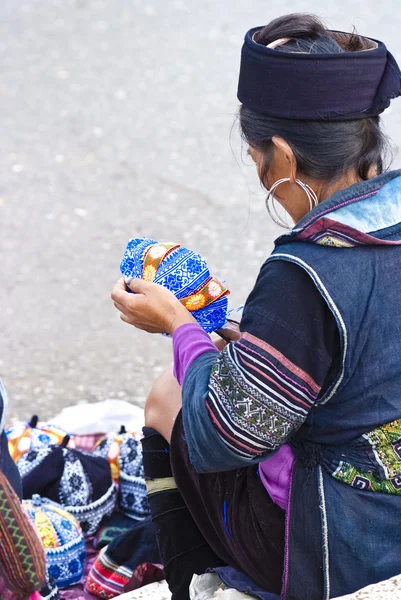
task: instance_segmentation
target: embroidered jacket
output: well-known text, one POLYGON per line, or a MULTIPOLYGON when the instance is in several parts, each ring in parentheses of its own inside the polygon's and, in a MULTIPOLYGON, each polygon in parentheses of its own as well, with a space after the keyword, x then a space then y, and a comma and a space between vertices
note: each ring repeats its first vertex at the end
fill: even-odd
MULTIPOLYGON (((335 318, 340 336, 341 356, 337 375, 322 395, 307 373, 298 371, 270 348, 258 348, 253 339, 246 337, 243 343, 251 352, 262 352, 275 366, 274 393, 279 393, 279 386, 292 394, 291 414, 298 415, 293 426, 277 418, 265 432, 273 450, 288 440, 296 457, 290 485, 290 500, 287 512, 286 566, 284 575, 282 597, 288 600, 324 600, 348 593, 401 572, 401 544, 397 533, 401 503, 401 316, 399 309, 401 290, 401 171, 385 174, 336 193, 313 210, 288 234, 277 240, 275 249, 268 261, 285 260, 297 265, 309 275, 335 318), (287 369, 277 378, 277 364, 287 369)), ((196 387, 202 384, 209 388, 204 408, 208 415, 219 386, 229 385, 230 372, 221 368, 216 381, 215 357, 198 357, 188 371, 183 390, 183 415, 186 432, 194 431, 204 415, 191 411, 190 400, 196 387)), ((227 434, 222 436, 217 427, 211 427, 208 434, 201 432, 189 452, 207 455, 201 448, 212 448, 211 461, 219 457, 232 468, 238 467, 238 442, 241 438, 240 427, 231 447, 227 434)), ((250 458, 260 440, 246 431, 242 459, 253 462, 262 458, 250 458)), ((262 367, 265 371, 269 367, 265 361, 262 367)))

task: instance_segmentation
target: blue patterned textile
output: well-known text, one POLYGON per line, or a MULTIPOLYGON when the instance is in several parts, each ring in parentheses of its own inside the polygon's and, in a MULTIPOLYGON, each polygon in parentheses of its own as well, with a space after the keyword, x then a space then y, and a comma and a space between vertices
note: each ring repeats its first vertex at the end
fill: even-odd
POLYGON ((151 513, 147 496, 147 491, 143 473, 143 465, 139 476, 132 476, 122 471, 120 472, 119 487, 119 492, 118 496, 120 509, 129 517, 135 520, 143 520, 151 513))
POLYGON ((54 580, 48 574, 47 576, 45 588, 41 590, 40 594, 41 600, 61 600, 58 588, 54 580))
POLYGON ((142 520, 150 514, 150 509, 147 497, 147 492, 145 483, 142 450, 142 444, 135 438, 134 434, 125 431, 123 426, 119 433, 115 432, 110 433, 100 440, 94 450, 94 455, 108 459, 110 464, 113 478, 118 484, 118 499, 120 510, 129 517, 136 520, 142 520))
POLYGON ((79 524, 75 518, 56 503, 37 495, 31 500, 24 500, 23 504, 30 518, 33 523, 45 549, 49 576, 53 579, 59 588, 66 588, 79 582, 83 574, 85 558, 85 544, 83 535, 79 524))
MULTIPOLYGON (((23 497, 29 499, 38 494, 60 504, 78 520, 85 535, 90 536, 95 534, 103 518, 112 514, 115 507, 117 496, 115 485, 112 480, 109 462, 104 459, 79 450, 54 445, 47 448, 47 453, 28 474, 22 474, 23 492, 23 497)), ((17 466, 21 465, 19 460, 17 466)))
POLYGON ((161 244, 151 238, 136 238, 129 241, 120 266, 121 272, 127 284, 134 278, 141 278, 156 283, 165 287, 175 294, 191 312, 203 329, 209 333, 223 327, 227 319, 228 305, 227 292, 219 282, 212 278, 207 263, 201 255, 177 244, 161 244))
MULTIPOLYGON (((212 372, 215 395, 219 394, 225 414, 215 411, 211 418, 205 399, 216 355, 206 353, 196 359, 188 370, 183 387, 183 418, 186 444, 191 462, 198 469, 191 455, 191 438, 197 442, 197 453, 206 461, 224 461, 222 471, 228 471, 232 440, 249 443, 253 429, 262 426, 265 435, 274 438, 283 424, 281 409, 274 422, 266 422, 271 402, 277 398, 299 414, 300 399, 304 400, 307 416, 299 427, 285 418, 290 427, 288 440, 295 459, 288 487, 289 497, 286 514, 286 545, 282 594, 282 600, 320 600, 344 596, 375 582, 387 579, 401 572, 401 544, 399 534, 399 519, 401 504, 401 392, 401 314, 399 308, 401 281, 399 276, 401 252, 401 171, 394 171, 360 182, 329 197, 306 215, 292 231, 277 240, 275 249, 265 264, 285 261, 302 270, 311 280, 335 319, 340 343, 340 354, 315 350, 315 360, 335 367, 335 377, 320 391, 321 382, 303 377, 300 369, 294 370, 273 347, 257 348, 244 335, 240 344, 233 344, 221 355, 219 369, 212 372), (270 369, 265 412, 257 411, 245 384, 251 391, 267 371, 266 358, 279 367, 281 380, 275 380, 270 369), (247 420, 248 432, 234 423, 235 437, 219 436, 227 413, 247 420), (237 401, 238 413, 226 401, 228 392, 237 401), (209 418, 210 434, 201 426, 209 418), (191 411, 197 400, 203 410, 191 411), (238 375, 246 383, 238 389, 238 375), (313 410, 307 410, 311 400, 314 404, 313 410), (253 353, 253 363, 249 358, 249 350, 253 353), (292 397, 284 394, 290 388, 292 397)), ((277 325, 293 334, 293 345, 298 332, 277 319, 273 321, 268 300, 264 311, 260 310, 260 322, 277 325)), ((292 288, 277 286, 276 295, 290 294, 295 307, 306 299, 292 288)), ((310 320, 311 345, 316 336, 314 328, 322 329, 323 320, 310 320)))
MULTIPOLYGON (((22 477, 28 474, 48 453, 51 446, 57 444, 62 444, 66 438, 67 432, 57 426, 47 423, 39 422, 38 416, 34 415, 29 422, 15 422, 5 430, 8 441, 9 453, 17 465, 22 477)), ((73 446, 72 440, 68 439, 68 446, 73 446)))

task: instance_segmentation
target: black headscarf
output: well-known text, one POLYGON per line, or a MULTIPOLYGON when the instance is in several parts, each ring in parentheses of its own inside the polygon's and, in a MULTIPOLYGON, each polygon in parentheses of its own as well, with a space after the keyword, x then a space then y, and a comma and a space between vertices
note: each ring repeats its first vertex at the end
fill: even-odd
MULTIPOLYGON (((350 52, 346 51, 328 54, 288 53, 267 47, 254 41, 254 34, 263 28, 259 27, 251 30, 246 34, 242 51, 238 93, 238 98, 242 104, 258 112, 274 117, 301 120, 346 120, 377 116, 389 106, 391 99, 401 96, 401 72, 394 58, 381 41, 370 40, 372 49, 350 52)), ((340 32, 329 32, 335 34, 340 32)))

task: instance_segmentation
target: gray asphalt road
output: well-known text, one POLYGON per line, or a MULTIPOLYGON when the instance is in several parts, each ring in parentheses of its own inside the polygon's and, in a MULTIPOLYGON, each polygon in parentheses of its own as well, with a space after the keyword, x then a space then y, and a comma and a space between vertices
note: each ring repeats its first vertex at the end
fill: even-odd
MULTIPOLYGON (((148 336, 120 322, 108 294, 119 273, 119 262, 128 239, 140 235, 181 242, 205 254, 215 274, 226 280, 232 291, 232 306, 242 303, 277 233, 265 215, 262 195, 248 160, 242 162, 239 136, 229 133, 237 106, 235 90, 243 32, 287 11, 313 11, 325 17, 333 28, 350 28, 354 23, 360 32, 386 41, 396 56, 401 59, 399 0, 343 0, 325 5, 319 1, 201 0, 2 0, 0 4, 0 257, 0 370, 12 398, 11 412, 25 418, 34 411, 47 418, 69 403, 119 397, 141 405, 154 378, 171 361, 171 342, 159 336, 148 336)), ((397 144, 401 141, 401 100, 385 118, 388 130, 397 144)))

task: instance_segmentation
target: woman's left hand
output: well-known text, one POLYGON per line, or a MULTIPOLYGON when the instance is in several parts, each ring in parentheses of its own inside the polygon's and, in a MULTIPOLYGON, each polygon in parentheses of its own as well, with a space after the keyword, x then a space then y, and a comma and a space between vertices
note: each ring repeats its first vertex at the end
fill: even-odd
POLYGON ((167 333, 172 335, 179 326, 188 323, 197 322, 192 315, 170 291, 160 285, 139 279, 135 279, 130 282, 129 287, 135 294, 129 292, 122 277, 113 288, 111 296, 115 306, 120 312, 120 319, 138 328, 151 333, 167 333))

